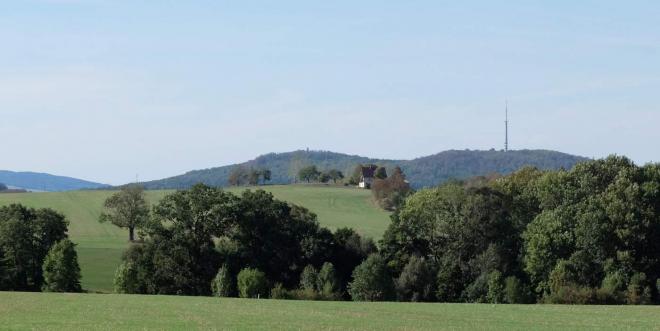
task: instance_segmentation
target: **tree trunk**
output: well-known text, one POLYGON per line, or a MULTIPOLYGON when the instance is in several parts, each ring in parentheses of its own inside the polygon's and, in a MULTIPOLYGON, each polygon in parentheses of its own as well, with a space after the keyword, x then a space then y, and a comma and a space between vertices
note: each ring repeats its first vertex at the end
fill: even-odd
POLYGON ((129 241, 132 242, 134 241, 134 227, 129 227, 129 241))

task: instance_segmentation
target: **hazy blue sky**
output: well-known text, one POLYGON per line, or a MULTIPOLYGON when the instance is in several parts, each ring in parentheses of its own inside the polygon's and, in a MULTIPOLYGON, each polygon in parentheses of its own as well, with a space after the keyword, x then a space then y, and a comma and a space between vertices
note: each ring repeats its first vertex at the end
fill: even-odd
POLYGON ((196 169, 240 162, 268 152, 283 152, 307 147, 384 158, 413 158, 451 149, 502 149, 504 100, 509 98, 511 118, 511 146, 515 149, 551 149, 591 157, 624 154, 641 163, 660 160, 660 1, 221 1, 15 0, 0 3, 0 169, 42 171, 116 184, 132 181, 138 172, 141 179, 156 179, 196 169))

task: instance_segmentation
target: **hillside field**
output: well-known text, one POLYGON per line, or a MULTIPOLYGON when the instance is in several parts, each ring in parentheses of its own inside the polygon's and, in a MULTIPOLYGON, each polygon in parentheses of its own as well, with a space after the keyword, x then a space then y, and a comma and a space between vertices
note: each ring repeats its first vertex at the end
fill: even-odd
MULTIPOLYGON (((127 247, 128 232, 109 224, 100 224, 98 220, 105 199, 111 195, 113 191, 71 191, 73 192, 0 194, 0 206, 15 203, 20 203, 30 207, 40 208, 49 207, 66 215, 69 222, 69 235, 76 244, 82 272, 82 286, 89 291, 112 292, 112 280, 122 253, 127 247)), ((389 223, 389 214, 376 206, 371 200, 370 191, 341 187, 293 185, 259 187, 273 193, 279 199, 304 206, 317 214, 320 224, 331 229, 342 227, 351 227, 363 235, 379 240, 389 223)), ((147 198, 152 203, 156 203, 170 191, 147 191, 147 198)), ((227 190, 238 193, 245 188, 231 188, 227 190)))
POLYGON ((184 330, 206 329, 260 330, 486 330, 660 330, 660 308, 653 306, 589 306, 453 304, 324 302, 234 299, 202 297, 144 296, 104 294, 67 294, 0 292, 0 323, 2 329, 95 330, 159 329, 184 330))

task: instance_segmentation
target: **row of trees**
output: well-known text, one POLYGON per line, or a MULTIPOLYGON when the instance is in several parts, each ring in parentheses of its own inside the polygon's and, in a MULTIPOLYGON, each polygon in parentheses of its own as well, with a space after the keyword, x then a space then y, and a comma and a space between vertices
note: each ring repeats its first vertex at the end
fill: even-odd
POLYGON ((229 185, 234 186, 250 185, 255 186, 266 183, 271 180, 272 174, 271 170, 267 169, 263 169, 247 168, 243 166, 239 165, 234 168, 230 174, 227 180, 229 185))
POLYGON ((340 181, 345 177, 342 172, 336 169, 330 169, 326 171, 319 171, 315 165, 312 165, 301 168, 298 173, 298 178, 309 183, 314 182, 327 183, 332 180, 335 184, 340 181))
POLYGON ((16 204, 0 208, 0 291, 37 291, 68 292, 81 292, 80 271, 74 244, 68 240, 67 231, 68 223, 64 216, 50 209, 33 209, 16 204))

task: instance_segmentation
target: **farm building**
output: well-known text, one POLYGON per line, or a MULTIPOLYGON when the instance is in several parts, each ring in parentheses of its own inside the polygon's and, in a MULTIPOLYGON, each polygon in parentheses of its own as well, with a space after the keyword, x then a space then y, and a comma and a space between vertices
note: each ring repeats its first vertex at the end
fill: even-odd
POLYGON ((366 189, 370 188, 372 183, 373 183, 375 173, 378 166, 374 165, 369 165, 367 166, 362 166, 361 169, 361 173, 360 180, 358 185, 360 188, 364 188, 366 189))

